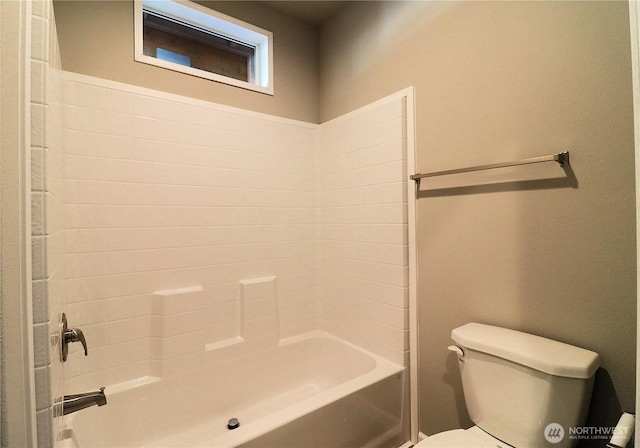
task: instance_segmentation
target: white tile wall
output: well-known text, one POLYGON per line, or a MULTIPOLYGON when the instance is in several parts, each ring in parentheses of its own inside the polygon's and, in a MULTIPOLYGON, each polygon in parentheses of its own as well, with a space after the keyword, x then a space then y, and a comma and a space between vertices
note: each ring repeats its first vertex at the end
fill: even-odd
MULTIPOLYGON (((312 169, 317 126, 244 111, 66 73, 65 94, 65 192, 68 197, 66 250, 69 267, 67 285, 68 313, 74 325, 82 328, 95 354, 85 359, 76 347, 68 363, 69 377, 78 388, 91 388, 158 372, 153 368, 159 348, 152 340, 151 297, 154 291, 202 285, 204 300, 203 325, 206 344, 214 344, 238 336, 240 280, 277 275, 278 283, 279 332, 283 338, 316 328, 313 299, 314 276, 313 183, 309 180, 312 169), (127 348, 127 361, 110 358, 114 344, 127 348)), ((174 350, 186 349, 176 338, 174 350)))
POLYGON ((62 175, 63 157, 62 130, 63 124, 62 105, 63 101, 59 51, 52 3, 48 0, 37 0, 32 2, 31 91, 31 183, 32 283, 37 421, 38 447, 51 447, 60 439, 61 419, 55 417, 60 413, 59 405, 54 406, 55 398, 63 394, 63 376, 57 336, 59 325, 59 317, 64 305, 64 192, 62 175))
MULTIPOLYGON (((190 342, 175 335, 161 349, 154 340, 153 291, 203 284, 204 312, 196 317, 202 322, 204 342, 213 345, 239 334, 241 279, 278 276, 277 301, 280 337, 286 337, 321 327, 401 364, 405 359, 407 339, 406 139, 404 101, 400 98, 383 101, 319 127, 195 101, 77 75, 64 74, 64 155, 46 145, 48 134, 53 148, 60 148, 59 128, 48 126, 59 118, 38 117, 33 123, 45 122, 44 146, 33 147, 34 271, 35 313, 42 321, 36 321, 36 339, 47 333, 64 307, 72 325, 83 329, 89 343, 91 357, 85 358, 78 347, 73 347, 64 371, 72 389, 83 390, 147 375, 166 374, 200 362, 190 342), (158 367, 158 355, 179 361, 158 367)), ((43 434, 59 433, 50 426, 53 397, 62 396, 60 368, 56 367, 57 348, 40 345, 38 352, 39 414, 43 434)), ((34 107, 38 115, 49 108, 34 107)))
POLYGON ((401 364, 405 362, 408 346, 408 274, 406 144, 406 106, 403 98, 392 97, 322 125, 321 132, 322 149, 320 158, 319 213, 319 250, 320 276, 317 296, 321 325, 337 335, 401 364))
POLYGON ((407 346, 408 303, 405 100, 394 97, 318 127, 73 74, 65 74, 65 192, 68 198, 66 232, 68 316, 83 329, 96 357, 85 360, 76 347, 67 372, 79 389, 112 383, 155 373, 153 361, 158 348, 152 341, 151 292, 202 284, 205 299, 204 322, 205 343, 214 346, 241 335, 243 322, 241 280, 269 276, 278 276, 277 300, 280 337, 287 337, 317 328, 324 328, 402 364, 407 346), (115 344, 128 349, 127 361, 109 358, 115 344))

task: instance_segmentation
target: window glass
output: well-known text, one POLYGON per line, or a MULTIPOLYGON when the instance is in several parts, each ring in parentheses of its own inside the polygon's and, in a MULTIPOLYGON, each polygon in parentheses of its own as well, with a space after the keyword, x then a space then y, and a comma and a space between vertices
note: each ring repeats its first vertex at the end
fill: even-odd
POLYGON ((142 62, 225 83, 266 93, 273 94, 272 79, 271 33, 189 1, 151 0, 136 1, 136 60, 142 62))

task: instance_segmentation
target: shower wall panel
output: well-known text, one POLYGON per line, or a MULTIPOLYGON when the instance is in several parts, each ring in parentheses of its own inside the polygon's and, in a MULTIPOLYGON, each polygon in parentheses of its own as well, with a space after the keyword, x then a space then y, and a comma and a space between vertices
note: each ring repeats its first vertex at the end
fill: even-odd
POLYGON ((65 295, 64 219, 63 144, 63 92, 60 57, 55 19, 53 15, 53 6, 50 1, 38 0, 31 3, 31 22, 30 99, 31 187, 31 259, 34 360, 36 401, 37 445, 43 448, 52 447, 59 440, 61 431, 61 419, 52 417, 57 414, 55 398, 64 394, 64 378, 57 335, 59 330, 60 315, 64 311, 65 295))
POLYGON ((407 168, 406 99, 401 94, 392 96, 323 124, 321 128, 321 148, 319 163, 318 198, 320 278, 318 296, 321 325, 333 333, 400 364, 408 365, 408 313, 407 168))
MULTIPOLYGON (((406 107, 403 95, 395 95, 320 126, 255 113, 89 77, 65 73, 65 175, 67 202, 67 313, 87 335, 90 358, 85 359, 75 346, 66 370, 78 387, 112 384, 146 376, 159 376, 167 369, 165 347, 160 354, 153 310, 153 292, 203 287, 203 307, 197 321, 204 327, 196 333, 199 346, 216 349, 259 337, 274 344, 273 334, 282 339, 316 329, 324 329, 397 363, 406 364, 408 329, 408 292, 406 146, 406 107), (248 304, 246 294, 258 279, 272 279, 274 295, 248 304), (250 329, 246 316, 254 318, 250 329)), ((203 351, 184 347, 171 353, 171 364, 197 369, 203 351)))
MULTIPOLYGON (((212 346, 237 337, 242 325, 239 320, 240 281, 275 275, 278 281, 279 331, 282 338, 315 329, 313 296, 314 278, 313 191, 312 172, 318 126, 241 110, 88 77, 66 73, 65 88, 66 149, 65 178, 68 200, 66 253, 71 268, 67 279, 68 313, 74 326, 83 327, 89 346, 89 358, 84 358, 76 346, 67 367, 74 384, 93 387, 159 373, 157 346, 152 340, 152 292, 200 286, 204 289, 204 344, 212 346)), ((183 366, 197 366, 196 353, 184 353, 183 366)))

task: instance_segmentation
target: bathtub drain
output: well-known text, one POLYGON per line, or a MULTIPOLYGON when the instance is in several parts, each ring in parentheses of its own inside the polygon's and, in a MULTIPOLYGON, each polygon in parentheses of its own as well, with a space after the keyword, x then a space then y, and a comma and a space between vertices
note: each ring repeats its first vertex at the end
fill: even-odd
POLYGON ((237 429, 240 425, 239 420, 236 418, 233 418, 229 419, 227 426, 229 430, 237 429))

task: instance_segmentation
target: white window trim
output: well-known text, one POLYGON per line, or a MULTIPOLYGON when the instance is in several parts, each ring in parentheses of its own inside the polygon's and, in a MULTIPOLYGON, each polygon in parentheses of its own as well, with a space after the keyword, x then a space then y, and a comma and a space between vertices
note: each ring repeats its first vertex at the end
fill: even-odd
POLYGON ((273 36, 271 32, 210 9, 187 0, 135 0, 134 5, 135 37, 135 57, 136 61, 238 87, 271 95, 274 95, 273 78, 273 36), (256 47, 255 62, 255 79, 251 82, 246 82, 217 74, 144 55, 143 50, 143 6, 162 14, 202 28, 210 29, 218 34, 249 44, 256 47))

